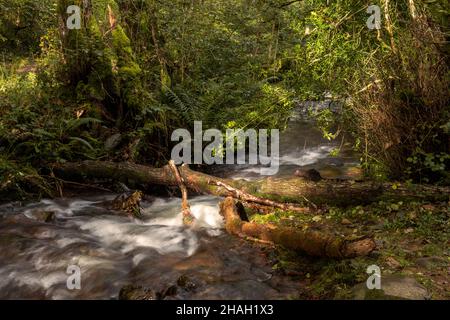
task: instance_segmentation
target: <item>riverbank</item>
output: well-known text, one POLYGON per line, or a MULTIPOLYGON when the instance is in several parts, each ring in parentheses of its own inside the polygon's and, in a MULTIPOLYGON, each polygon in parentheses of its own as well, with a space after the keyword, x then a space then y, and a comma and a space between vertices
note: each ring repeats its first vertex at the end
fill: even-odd
POLYGON ((448 201, 431 202, 427 201, 406 202, 386 199, 386 200, 364 206, 354 206, 346 208, 329 208, 320 215, 315 216, 281 212, 262 217, 254 217, 256 221, 264 222, 268 221, 278 224, 296 226, 300 228, 309 228, 328 229, 340 234, 350 234, 354 233, 373 234, 378 248, 368 256, 355 258, 350 260, 336 261, 325 259, 313 259, 289 251, 279 250, 278 262, 273 266, 286 274, 294 275, 303 285, 302 297, 308 299, 324 299, 381 298, 450 299, 450 237, 449 230, 450 206, 448 201), (381 282, 387 289, 385 293, 372 292, 365 287, 365 283, 369 276, 366 271, 370 265, 377 265, 381 270, 381 282))
POLYGON ((339 235, 371 234, 377 242, 377 249, 368 256, 339 260, 309 257, 303 253, 233 237, 224 233, 222 219, 218 214, 219 198, 209 197, 191 198, 191 207, 197 224, 193 229, 183 226, 180 211, 181 199, 157 198, 143 202, 145 220, 141 222, 124 217, 112 216, 109 211, 96 205, 108 199, 113 199, 115 195, 91 197, 75 192, 67 192, 78 197, 50 200, 29 204, 13 203, 2 205, 0 217, 2 263, 0 273, 4 275, 1 285, 4 298, 74 298, 93 299, 118 298, 122 289, 127 288, 128 296, 122 290, 122 298, 211 299, 330 299, 380 298, 449 299, 450 258, 449 245, 449 201, 417 200, 413 202, 388 199, 363 206, 351 206, 346 208, 324 207, 314 215, 277 210, 265 215, 249 215, 252 222, 324 231, 339 235), (65 269, 71 263, 80 263, 85 273, 83 291, 71 292, 64 289, 65 269), (377 265, 381 271, 382 288, 387 288, 387 292, 366 290, 365 283, 369 276, 366 271, 370 265, 377 265), (43 219, 42 212, 55 212, 52 219, 43 219), (190 283, 188 287, 178 285, 180 277, 190 283), (141 295, 143 288, 152 294, 141 295))

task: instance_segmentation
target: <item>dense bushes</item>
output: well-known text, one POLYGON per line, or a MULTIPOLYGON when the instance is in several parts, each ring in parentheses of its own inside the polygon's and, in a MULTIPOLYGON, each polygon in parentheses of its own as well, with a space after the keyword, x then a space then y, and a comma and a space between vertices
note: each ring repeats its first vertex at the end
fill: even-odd
MULTIPOLYGON (((450 137, 448 129, 450 122, 450 102, 448 57, 445 52, 447 39, 445 26, 439 25, 433 20, 428 7, 417 7, 417 16, 412 15, 409 7, 407 13, 398 8, 392 10, 396 18, 394 32, 395 38, 388 51, 384 55, 376 54, 366 62, 370 70, 370 78, 366 76, 365 87, 357 86, 353 88, 355 92, 350 110, 355 116, 356 133, 367 156, 366 161, 369 170, 381 165, 387 169, 390 176, 396 178, 408 177, 416 181, 427 182, 440 180, 450 182, 448 172, 450 161, 450 137)), ((357 74, 363 79, 364 75, 357 74)))
POLYGON ((375 161, 367 160, 368 164, 373 164, 376 160, 387 167, 391 176, 398 178, 404 176, 410 177, 422 181, 428 181, 443 178, 447 175, 450 157, 449 133, 447 127, 450 122, 448 69, 445 59, 432 42, 427 32, 433 32, 433 37, 440 38, 438 31, 429 29, 424 30, 411 24, 412 34, 405 34, 396 42, 397 52, 376 63, 378 70, 373 73, 379 81, 356 95, 350 110, 355 114, 358 121, 356 124, 358 136, 365 142, 361 145, 367 150, 367 155, 375 161))
POLYGON ((52 15, 54 12, 54 1, 14 0, 0 0, 0 45, 2 49, 13 50, 17 52, 27 53, 34 52, 39 49, 39 38, 45 34, 47 29, 52 22, 52 15))

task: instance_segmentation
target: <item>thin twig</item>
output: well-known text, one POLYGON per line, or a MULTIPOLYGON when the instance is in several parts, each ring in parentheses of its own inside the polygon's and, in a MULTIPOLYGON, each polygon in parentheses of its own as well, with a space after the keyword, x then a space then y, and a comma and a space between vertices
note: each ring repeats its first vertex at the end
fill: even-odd
POLYGON ((175 164, 174 160, 170 160, 168 164, 176 180, 180 190, 182 194, 182 207, 183 219, 184 223, 188 225, 192 223, 194 219, 192 215, 190 210, 190 206, 188 200, 188 192, 182 177, 181 176, 178 169, 175 164))

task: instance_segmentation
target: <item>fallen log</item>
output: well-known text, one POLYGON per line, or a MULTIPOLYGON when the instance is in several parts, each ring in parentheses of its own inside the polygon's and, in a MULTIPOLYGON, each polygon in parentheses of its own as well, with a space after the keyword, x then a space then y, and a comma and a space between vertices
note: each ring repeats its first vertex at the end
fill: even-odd
MULTIPOLYGON (((261 206, 270 206, 286 210, 307 212, 309 209, 303 206, 320 205, 346 205, 366 203, 375 199, 382 193, 382 187, 378 184, 367 182, 356 183, 343 181, 339 182, 322 180, 318 182, 309 181, 298 177, 284 178, 266 178, 253 181, 222 179, 192 170, 188 166, 184 165, 178 168, 179 173, 185 186, 192 191, 203 194, 209 194, 222 197, 231 196, 248 203, 254 203, 261 206)), ((119 163, 103 161, 85 161, 78 163, 71 163, 57 164, 53 169, 56 175, 67 180, 75 179, 98 178, 112 179, 126 183, 149 185, 180 186, 172 169, 167 165, 161 168, 156 168, 125 162, 119 163)))
POLYGON ((325 257, 341 259, 367 255, 376 248, 376 243, 372 238, 368 237, 349 238, 341 237, 315 230, 303 230, 296 228, 254 223, 243 221, 242 217, 245 215, 237 204, 236 200, 228 196, 220 205, 220 212, 225 220, 225 227, 228 233, 247 239, 259 241, 263 243, 272 243, 280 245, 292 250, 299 250, 313 256, 325 257))

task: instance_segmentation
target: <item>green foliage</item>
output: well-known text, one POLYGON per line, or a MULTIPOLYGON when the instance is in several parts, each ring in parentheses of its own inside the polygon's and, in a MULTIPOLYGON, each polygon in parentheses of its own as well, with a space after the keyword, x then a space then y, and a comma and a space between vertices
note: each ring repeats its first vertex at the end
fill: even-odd
POLYGON ((416 149, 412 156, 407 158, 407 162, 411 165, 406 169, 406 174, 413 175, 419 173, 422 178, 422 182, 430 182, 430 178, 434 175, 446 177, 449 182, 450 177, 448 174, 448 163, 450 159, 450 153, 433 153, 431 152, 427 153, 420 149, 416 149))
POLYGON ((322 131, 323 137, 330 141, 336 139, 339 134, 339 130, 333 133, 333 130, 336 126, 337 121, 337 117, 330 108, 326 108, 319 111, 310 111, 310 115, 316 120, 317 125, 320 129, 322 131))
POLYGON ((114 160, 129 160, 156 163, 165 161, 168 155, 171 128, 180 127, 191 128, 194 120, 203 120, 204 127, 221 129, 274 128, 284 129, 295 100, 321 100, 328 94, 345 103, 344 112, 338 116, 327 109, 314 115, 326 139, 333 140, 344 130, 352 134, 366 172, 374 178, 411 177, 424 182, 448 179, 449 154, 448 149, 449 124, 447 67, 443 58, 448 51, 440 42, 448 32, 448 5, 435 1, 420 5, 419 10, 427 20, 412 22, 406 3, 392 5, 389 9, 393 22, 393 43, 386 29, 378 31, 369 30, 364 23, 367 19, 366 6, 359 1, 312 1, 285 2, 280 0, 187 2, 182 0, 159 2, 151 0, 111 0, 91 1, 91 6, 83 7, 86 2, 81 0, 59 0, 40 2, 25 0, 0 0, 0 44, 2 48, 0 76, 0 129, 3 151, 12 159, 36 167, 56 161, 91 159, 105 156, 103 145, 108 136, 120 132, 124 138, 118 147, 106 155, 114 160), (74 4, 82 8, 82 30, 66 30, 67 6, 74 4), (25 59, 21 56, 33 52, 25 59))
POLYGON ((48 195, 51 189, 39 175, 40 170, 44 169, 51 163, 67 161, 75 161, 79 159, 95 159, 103 153, 102 143, 95 136, 95 128, 100 124, 101 120, 94 118, 76 116, 77 106, 55 104, 45 90, 34 72, 22 73, 16 71, 22 69, 30 69, 34 64, 20 59, 10 61, 6 64, 2 65, 0 81, 0 104, 2 108, 0 112, 0 152, 2 156, 2 183, 5 188, 14 188, 21 193, 25 192, 22 183, 39 187, 35 191, 41 190, 48 195))
POLYGON ((445 45, 448 34, 448 6, 439 2, 417 3, 418 18, 412 18, 407 3, 387 2, 391 5, 386 9, 385 2, 379 3, 384 13, 389 13, 392 23, 384 19, 382 23, 384 28, 379 31, 368 29, 363 22, 367 21, 366 6, 359 1, 335 1, 328 3, 321 1, 306 1, 289 11, 302 15, 303 19, 290 24, 301 36, 301 42, 287 50, 284 64, 289 66, 289 71, 283 76, 303 99, 322 100, 324 93, 330 93, 334 98, 345 102, 344 113, 336 117, 326 110, 317 114, 318 123, 326 138, 333 139, 336 131, 332 129, 336 123, 354 136, 357 149, 363 154, 362 161, 363 167, 370 176, 378 178, 410 178, 425 182, 439 181, 448 183, 448 149, 449 133, 444 130, 449 121, 448 63, 446 57, 449 48, 445 45), (389 32, 392 28, 392 38, 389 32))
POLYGON ((293 217, 293 213, 279 210, 277 210, 272 213, 263 215, 257 214, 252 216, 251 219, 252 222, 263 224, 268 223, 278 223, 282 220, 285 219, 289 219, 293 217))
POLYGON ((45 34, 47 28, 56 21, 53 18, 55 6, 53 1, 14 0, 0 0, 0 53, 6 52, 12 49, 23 54, 37 51, 40 37, 45 34))
POLYGON ((52 186, 48 184, 46 180, 42 178, 39 174, 33 167, 20 163, 18 164, 13 160, 7 159, 3 154, 0 158, 0 196, 10 192, 9 197, 12 199, 17 198, 26 199, 33 195, 32 193, 41 195, 52 196, 53 194, 52 190, 53 190, 52 186))

